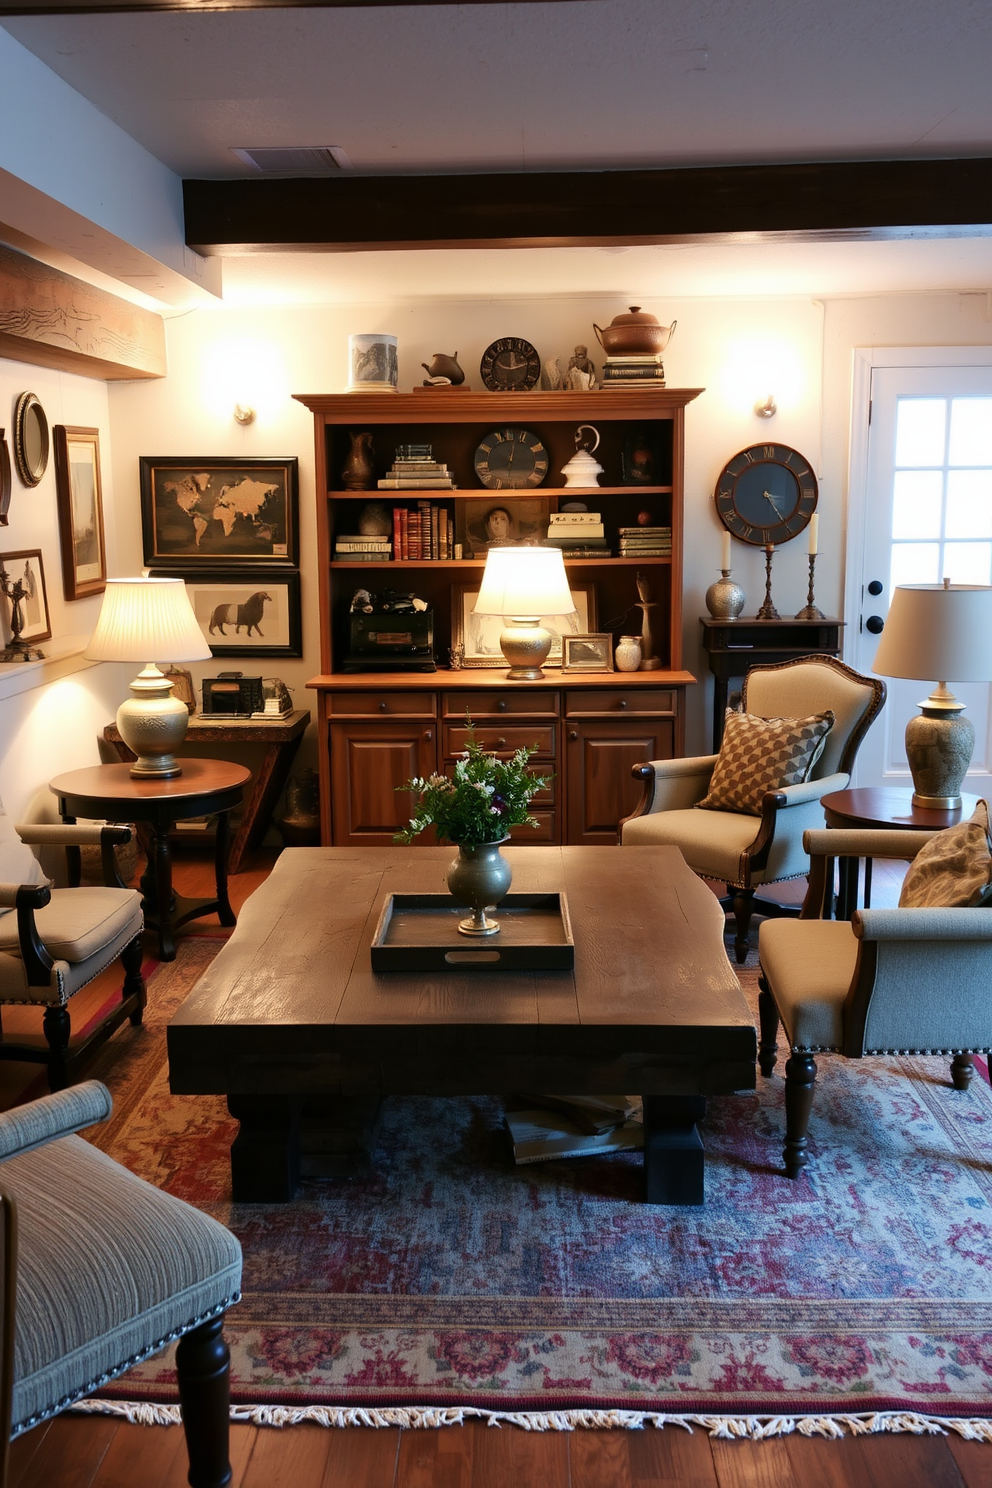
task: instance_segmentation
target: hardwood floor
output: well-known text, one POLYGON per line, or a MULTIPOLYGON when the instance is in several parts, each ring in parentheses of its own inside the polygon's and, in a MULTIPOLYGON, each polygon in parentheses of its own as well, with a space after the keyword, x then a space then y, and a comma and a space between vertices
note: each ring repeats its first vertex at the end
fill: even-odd
MULTIPOLYGON (((472 1421, 463 1426, 421 1431, 361 1428, 335 1430, 306 1425, 280 1429, 235 1425, 231 1432, 232 1488, 492 1488, 778 1488, 992 1488, 992 1443, 968 1442, 954 1436, 879 1435, 831 1440, 794 1435, 756 1443, 716 1440, 697 1428, 691 1434, 681 1428, 536 1433, 472 1421)), ((180 1428, 134 1426, 111 1418, 65 1415, 28 1433, 11 1447, 10 1488, 184 1488, 188 1466, 180 1428)), ((210 885, 210 862, 203 855, 191 855, 177 866, 177 888, 186 895, 206 894, 210 885)), ((267 873, 272 858, 257 854, 230 883, 235 910, 267 873)), ((874 904, 895 903, 902 873, 886 864, 886 872, 875 871, 874 904)), ((18 1099, 16 1080, 0 1066, 0 1106, 18 1099)), ((780 897, 795 900, 797 888, 783 884, 780 897)), ((102 989, 96 983, 88 993, 95 1007, 102 989)), ((104 997, 115 982, 111 978, 102 988, 104 997)), ((23 1086, 23 1068, 14 1072, 23 1086)), ((215 923, 203 922, 216 935, 215 923)))

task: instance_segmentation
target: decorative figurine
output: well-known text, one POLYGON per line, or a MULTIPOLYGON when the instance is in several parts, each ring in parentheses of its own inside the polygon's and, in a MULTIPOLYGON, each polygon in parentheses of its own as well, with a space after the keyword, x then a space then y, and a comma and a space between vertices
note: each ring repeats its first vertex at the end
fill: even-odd
POLYGON ((25 600, 33 599, 36 591, 34 577, 29 564, 26 560, 23 575, 15 581, 11 579, 2 563, 0 563, 0 589, 11 604, 10 621, 11 642, 0 654, 0 662, 24 662, 44 659, 44 651, 20 638, 24 625, 24 612, 22 607, 25 600))
POLYGON ((594 451, 599 447, 600 435, 594 427, 586 424, 580 424, 575 433, 576 452, 561 470, 561 474, 565 476, 565 488, 590 488, 598 485, 598 476, 603 472, 603 468, 594 458, 594 451), (596 441, 588 449, 583 439, 583 433, 587 429, 596 441))
POLYGON ((588 356, 588 348, 584 345, 576 345, 574 353, 570 359, 564 382, 571 391, 591 391, 597 387, 595 366, 588 356))
POLYGON ((651 612, 657 607, 657 603, 652 601, 650 588, 646 575, 638 570, 636 577, 636 584, 639 596, 638 606, 642 611, 642 626, 641 645, 642 657, 638 669, 646 671, 655 670, 661 667, 660 658, 655 654, 651 612))

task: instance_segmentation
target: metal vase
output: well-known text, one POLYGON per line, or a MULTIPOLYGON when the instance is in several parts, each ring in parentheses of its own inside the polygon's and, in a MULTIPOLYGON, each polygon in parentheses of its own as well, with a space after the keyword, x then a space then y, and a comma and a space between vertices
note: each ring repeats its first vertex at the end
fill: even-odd
POLYGON ((458 901, 469 905, 473 912, 471 917, 458 923, 459 932, 468 936, 486 936, 498 934, 500 927, 497 921, 487 917, 485 911, 499 903, 507 893, 512 879, 512 868, 499 849, 509 838, 505 837, 498 842, 459 846, 458 856, 452 861, 447 873, 447 885, 453 897, 458 901))

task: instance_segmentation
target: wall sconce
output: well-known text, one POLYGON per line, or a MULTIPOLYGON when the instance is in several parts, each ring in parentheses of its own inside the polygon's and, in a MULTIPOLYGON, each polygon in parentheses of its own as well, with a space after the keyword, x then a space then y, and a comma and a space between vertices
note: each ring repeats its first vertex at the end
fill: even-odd
POLYGON ((254 408, 239 402, 235 405, 234 412, 234 419, 239 425, 246 426, 254 422, 256 416, 256 412, 254 408))
POLYGON ((769 419, 777 413, 777 404, 772 393, 769 393, 764 400, 758 400, 754 405, 754 413, 760 418, 769 419))

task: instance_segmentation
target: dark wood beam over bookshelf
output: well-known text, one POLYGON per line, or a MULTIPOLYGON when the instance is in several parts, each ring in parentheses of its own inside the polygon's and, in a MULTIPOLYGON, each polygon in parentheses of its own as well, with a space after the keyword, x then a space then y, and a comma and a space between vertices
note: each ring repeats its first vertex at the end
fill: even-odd
MULTIPOLYGON (((504 4, 506 0, 16 0, 10 4, 0 4, 0 16, 69 14, 76 13, 154 12, 177 11, 228 11, 276 8, 372 8, 384 6, 406 6, 448 4, 504 4)), ((549 0, 515 0, 515 3, 549 3, 549 0)), ((551 0, 551 3, 574 3, 574 0, 551 0)))
POLYGON ((186 243, 201 254, 409 248, 415 246, 512 247, 625 245, 724 240, 871 240, 992 235, 988 204, 992 197, 992 158, 717 167, 658 170, 423 176, 185 180, 186 243))

